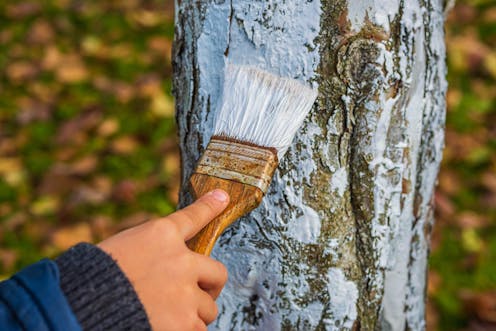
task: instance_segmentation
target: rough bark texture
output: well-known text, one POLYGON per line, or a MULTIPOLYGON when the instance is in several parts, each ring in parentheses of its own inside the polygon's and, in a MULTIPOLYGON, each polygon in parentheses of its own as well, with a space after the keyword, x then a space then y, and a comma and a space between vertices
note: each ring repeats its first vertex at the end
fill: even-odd
POLYGON ((258 209, 239 221, 222 236, 212 255, 229 266, 230 280, 219 300, 220 316, 209 329, 217 330, 424 330, 426 271, 429 237, 433 221, 432 196, 442 152, 445 109, 445 55, 443 35, 444 5, 443 0, 365 0, 308 1, 286 0, 262 1, 198 1, 184 0, 176 4, 176 32, 174 46, 174 85, 183 166, 181 202, 185 204, 191 201, 187 183, 195 164, 212 133, 212 123, 220 96, 225 62, 251 64, 278 74, 310 82, 319 89, 318 102, 276 172, 271 188, 258 209))

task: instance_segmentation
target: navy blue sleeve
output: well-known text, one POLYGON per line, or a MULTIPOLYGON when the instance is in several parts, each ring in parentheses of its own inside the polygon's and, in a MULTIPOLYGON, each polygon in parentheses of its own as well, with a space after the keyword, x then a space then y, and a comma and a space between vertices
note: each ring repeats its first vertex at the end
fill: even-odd
POLYGON ((9 331, 32 331, 81 331, 81 328, 68 303, 59 285, 59 271, 55 262, 45 259, 25 268, 11 278, 0 283, 0 330, 9 331))

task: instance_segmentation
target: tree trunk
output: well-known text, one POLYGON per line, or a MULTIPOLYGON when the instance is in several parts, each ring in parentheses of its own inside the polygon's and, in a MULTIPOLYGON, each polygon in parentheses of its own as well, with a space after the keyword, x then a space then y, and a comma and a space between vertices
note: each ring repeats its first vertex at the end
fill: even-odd
POLYGON ((176 4, 176 32, 174 44, 174 83, 183 169, 181 203, 189 203, 188 181, 195 164, 210 138, 221 91, 225 63, 250 64, 280 75, 310 82, 320 91, 318 101, 275 174, 272 184, 260 207, 227 230, 214 249, 213 256, 227 265, 230 273, 229 280, 218 301, 220 313, 210 330, 425 330, 426 274, 429 238, 433 222, 433 192, 441 158, 444 138, 446 74, 443 26, 445 5, 442 0, 336 0, 210 1, 183 0, 176 4))

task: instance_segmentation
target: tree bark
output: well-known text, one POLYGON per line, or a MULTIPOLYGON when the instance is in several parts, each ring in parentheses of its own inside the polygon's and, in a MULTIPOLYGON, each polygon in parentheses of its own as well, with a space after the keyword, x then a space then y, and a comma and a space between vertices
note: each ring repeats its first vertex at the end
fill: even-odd
POLYGON ((221 313, 209 330, 425 330, 425 303, 427 259, 433 218, 433 192, 441 158, 444 139, 446 74, 443 26, 445 3, 441 0, 343 0, 203 1, 183 0, 176 4, 176 30, 173 55, 174 83, 182 161, 182 179, 181 204, 191 202, 188 181, 195 164, 212 135, 213 119, 219 102, 226 61, 254 65, 277 74, 310 82, 320 91, 318 100, 275 174, 272 184, 260 207, 233 225, 221 238, 212 255, 227 265, 230 273, 229 280, 218 301, 221 313))

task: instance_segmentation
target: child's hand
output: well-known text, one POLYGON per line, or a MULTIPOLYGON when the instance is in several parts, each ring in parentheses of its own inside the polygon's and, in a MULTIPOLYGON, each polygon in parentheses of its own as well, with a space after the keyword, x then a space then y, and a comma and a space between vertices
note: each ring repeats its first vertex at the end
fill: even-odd
POLYGON ((117 262, 132 283, 146 311, 153 329, 158 331, 167 330, 207 330, 206 326, 216 318, 218 311, 215 301, 227 280, 227 269, 220 262, 189 250, 185 243, 214 218, 224 210, 228 203, 229 197, 224 191, 216 190, 198 199, 195 203, 164 218, 150 221, 131 229, 122 232, 100 243, 99 247, 111 255, 117 262))

